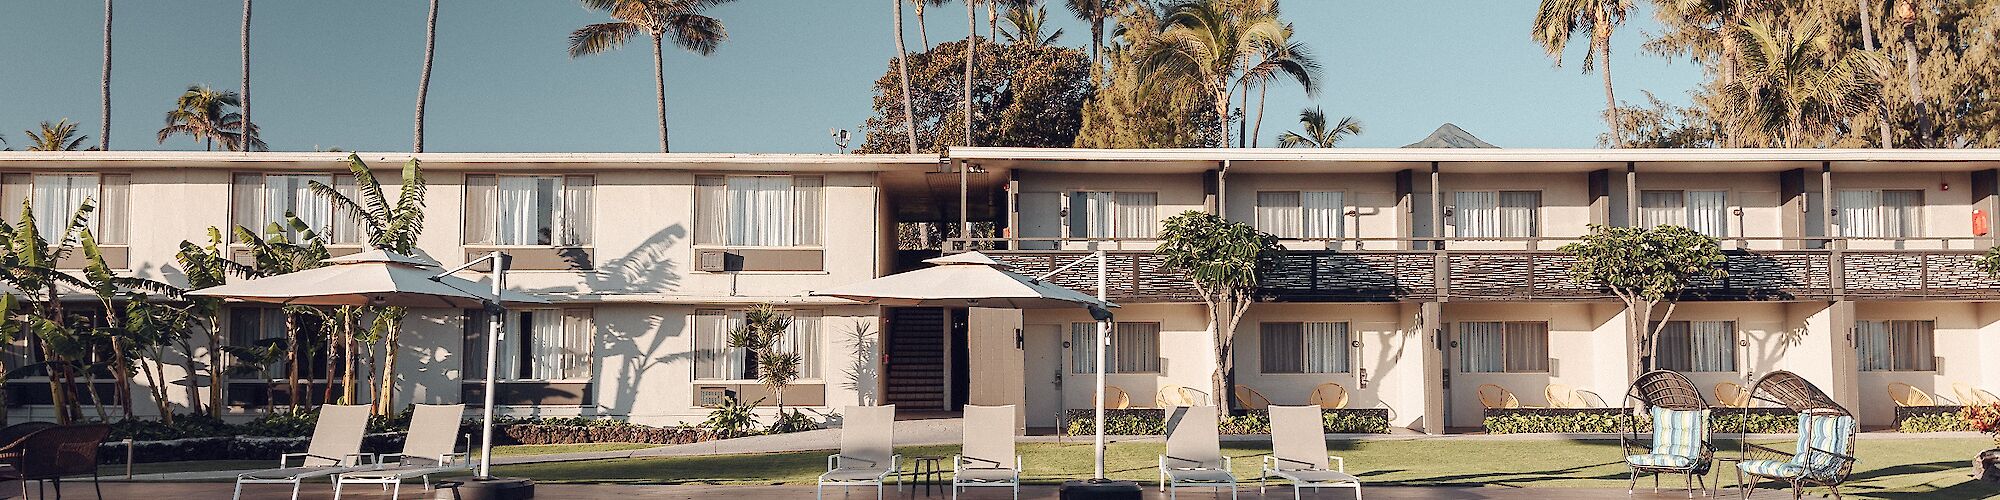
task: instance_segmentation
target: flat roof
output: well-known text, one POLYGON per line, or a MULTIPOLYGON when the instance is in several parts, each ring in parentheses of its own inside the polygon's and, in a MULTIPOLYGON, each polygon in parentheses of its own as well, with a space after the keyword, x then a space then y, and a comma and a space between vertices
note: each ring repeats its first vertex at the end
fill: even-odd
POLYGON ((38 152, 0 151, 0 166, 11 165, 31 166, 38 162, 82 163, 94 168, 178 168, 211 169, 244 168, 252 165, 265 169, 324 169, 347 162, 349 155, 358 155, 374 169, 396 168, 414 156, 429 170, 546 170, 571 165, 588 165, 590 170, 764 170, 854 172, 900 171, 935 169, 940 157, 930 154, 746 154, 724 153, 440 153, 320 152, 106 151, 38 152))
POLYGON ((947 155, 950 159, 1116 161, 1257 161, 1414 162, 1822 162, 2000 162, 2000 149, 1844 149, 1766 148, 1612 149, 1414 148, 1251 148, 1119 149, 1001 148, 951 148, 947 155))

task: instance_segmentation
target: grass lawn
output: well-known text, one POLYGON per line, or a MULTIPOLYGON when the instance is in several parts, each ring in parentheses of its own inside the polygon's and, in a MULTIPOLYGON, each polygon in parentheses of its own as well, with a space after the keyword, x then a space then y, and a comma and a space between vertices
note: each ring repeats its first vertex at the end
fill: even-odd
MULTIPOLYGON (((632 450, 656 447, 661 445, 634 443, 588 443, 584 444, 513 445, 499 446, 494 447, 494 457, 523 456, 568 453, 614 451, 632 450)), ((478 455, 475 450, 474 457, 478 455)))
MULTIPOLYGON (((1349 441, 1329 443, 1334 453, 1348 459, 1349 470, 1371 485, 1406 486, 1469 486, 1622 488, 1628 484, 1620 450, 1616 441, 1423 439, 1384 441, 1349 441)), ((826 451, 771 454, 650 458, 519 465, 495 468, 498 474, 530 477, 546 482, 634 483, 811 484, 825 467, 826 451)), ((1969 482, 1969 461, 1976 452, 1993 447, 1991 440, 1975 439, 1862 440, 1859 444, 1855 474, 1843 491, 1859 498, 1972 498, 1992 493, 1986 485, 1969 482)), ((1093 455, 1088 442, 1067 444, 1025 443, 1019 446, 1025 462, 1024 480, 1033 483, 1052 483, 1090 475, 1093 455)), ((1117 443, 1107 451, 1108 476, 1151 483, 1155 478, 1156 456, 1165 449, 1162 443, 1117 443)), ((1269 452, 1264 442, 1225 442, 1223 452, 1233 458, 1238 478, 1255 478, 1261 454, 1269 452)), ((958 450, 956 446, 899 447, 902 456, 950 456, 958 450)), ((1723 484, 1733 484, 1733 471, 1722 470, 1723 484)), ((1662 484, 1680 485, 1679 480, 1669 479, 1662 484)), ((1733 456, 1734 451, 1723 451, 1718 456, 1733 456)), ((1727 450, 1734 450, 1732 443, 1721 444, 1727 450)), ((1776 443, 1785 450, 1790 443, 1776 443)))
MULTIPOLYGON (((269 460, 227 460, 166 462, 134 464, 132 468, 134 474, 145 474, 263 469, 277 467, 275 456, 269 460)), ((529 445, 515 445, 497 446, 493 449, 496 457, 522 456, 582 452, 633 450, 654 447, 659 445, 632 443, 593 443, 587 444, 529 445)), ((124 464, 100 465, 99 474, 105 477, 122 478, 127 470, 124 464)))

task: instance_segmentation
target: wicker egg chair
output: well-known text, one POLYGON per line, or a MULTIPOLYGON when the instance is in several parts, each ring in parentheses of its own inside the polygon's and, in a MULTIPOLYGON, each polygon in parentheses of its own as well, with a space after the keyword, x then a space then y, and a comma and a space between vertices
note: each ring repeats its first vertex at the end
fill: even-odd
MULTIPOLYGON (((1826 486, 1835 498, 1840 498, 1838 487, 1848 479, 1854 464, 1855 437, 1859 426, 1853 415, 1804 378, 1787 371, 1775 371, 1758 380, 1751 389, 1751 398, 1771 406, 1787 408, 1798 414, 1798 439, 1794 450, 1787 452, 1744 442, 1737 467, 1738 481, 1743 498, 1748 498, 1757 485, 1742 481, 1745 476, 1758 480, 1775 480, 1790 484, 1794 498, 1800 498, 1805 487, 1826 486)), ((1743 413, 1746 423, 1751 411, 1744 407, 1743 413)))
POLYGON ((1655 370, 1641 375, 1628 389, 1624 414, 1627 432, 1620 435, 1620 442, 1629 470, 1628 496, 1634 492, 1639 475, 1652 475, 1656 494, 1663 474, 1683 474, 1689 498, 1693 497, 1698 484, 1706 490, 1705 478, 1713 464, 1714 448, 1709 438, 1708 425, 1710 409, 1702 398, 1700 388, 1682 374, 1673 371, 1655 370), (1651 428, 1642 434, 1641 415, 1646 416, 1651 428))

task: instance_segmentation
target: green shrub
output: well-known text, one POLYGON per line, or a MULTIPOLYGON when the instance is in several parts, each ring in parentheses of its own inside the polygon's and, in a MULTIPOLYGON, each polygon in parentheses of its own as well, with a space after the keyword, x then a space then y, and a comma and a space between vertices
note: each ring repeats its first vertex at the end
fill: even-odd
POLYGON ((1753 412, 1746 414, 1738 410, 1719 410, 1711 414, 1710 421, 1711 433, 1789 434, 1797 431, 1797 415, 1786 411, 1753 412))
POLYGON ((758 423, 753 412, 755 402, 744 403, 733 397, 726 396, 710 413, 702 426, 725 438, 751 435, 757 432, 758 423))
MULTIPOLYGON (((1560 414, 1525 412, 1488 413, 1484 420, 1486 430, 1492 434, 1538 433, 1620 433, 1628 431, 1628 418, 1620 413, 1601 412, 1567 412, 1560 414)), ((1650 425, 1643 416, 1639 424, 1641 429, 1649 429, 1650 425)))
POLYGON ((1324 431, 1328 433, 1389 433, 1389 423, 1386 412, 1379 414, 1372 412, 1367 413, 1330 411, 1323 413, 1322 418, 1324 431))
MULTIPOLYGON (((1323 415, 1323 431, 1329 433, 1387 433, 1389 429, 1388 411, 1380 409, 1349 409, 1345 410, 1324 410, 1323 415)), ((1105 431, 1106 435, 1161 435, 1165 433, 1164 410, 1156 409, 1106 410, 1105 431)), ((1220 433, 1230 435, 1267 434, 1271 431, 1268 413, 1262 410, 1251 410, 1239 415, 1223 415, 1218 423, 1220 433)), ((1094 431, 1091 409, 1074 409, 1065 413, 1064 434, 1072 436, 1091 435, 1094 431)))

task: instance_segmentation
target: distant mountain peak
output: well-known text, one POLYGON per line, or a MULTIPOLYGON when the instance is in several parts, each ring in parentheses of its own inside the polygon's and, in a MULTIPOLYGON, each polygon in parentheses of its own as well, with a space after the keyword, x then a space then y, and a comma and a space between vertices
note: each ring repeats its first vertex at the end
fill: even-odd
POLYGON ((1423 140, 1402 147, 1405 148, 1496 148, 1498 147, 1480 139, 1452 123, 1444 123, 1423 140))

